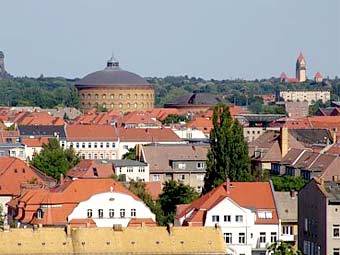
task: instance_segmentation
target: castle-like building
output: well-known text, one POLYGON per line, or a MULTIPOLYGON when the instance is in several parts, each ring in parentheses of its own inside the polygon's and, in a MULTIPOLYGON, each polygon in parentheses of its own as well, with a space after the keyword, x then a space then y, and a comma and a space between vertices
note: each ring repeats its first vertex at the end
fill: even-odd
POLYGON ((109 110, 116 110, 123 113, 131 111, 142 110, 148 110, 154 108, 154 89, 152 85, 148 83, 145 79, 138 75, 121 69, 117 60, 113 56, 107 63, 106 69, 89 74, 77 82, 75 85, 79 92, 80 96, 81 106, 83 110, 100 107, 109 110))
MULTIPOLYGON (((306 72, 307 70, 306 65, 306 61, 302 53, 300 53, 297 59, 296 64, 296 73, 295 77, 288 77, 285 72, 282 72, 280 76, 280 81, 284 83, 301 83, 306 81, 307 80, 307 76, 306 72)), ((323 78, 320 72, 317 72, 314 77, 314 81, 317 82, 322 82, 323 78)))

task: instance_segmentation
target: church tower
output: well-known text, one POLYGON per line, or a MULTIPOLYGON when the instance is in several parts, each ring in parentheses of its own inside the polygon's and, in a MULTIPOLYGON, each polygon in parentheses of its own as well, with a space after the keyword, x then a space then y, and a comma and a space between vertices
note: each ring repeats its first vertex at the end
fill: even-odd
POLYGON ((296 65, 296 78, 298 82, 305 82, 306 80, 306 62, 304 57, 301 52, 297 60, 296 65))
POLYGON ((0 77, 3 73, 4 76, 5 72, 4 59, 4 54, 1 50, 0 52, 0 77))

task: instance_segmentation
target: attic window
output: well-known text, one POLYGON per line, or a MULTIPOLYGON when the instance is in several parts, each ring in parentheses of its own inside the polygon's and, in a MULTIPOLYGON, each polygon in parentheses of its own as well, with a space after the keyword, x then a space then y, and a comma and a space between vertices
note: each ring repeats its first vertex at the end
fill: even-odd
POLYGON ((260 211, 257 213, 259 218, 262 219, 271 219, 273 218, 272 213, 271 211, 260 211))
POLYGON ((17 173, 17 169, 14 169, 14 172, 17 173))

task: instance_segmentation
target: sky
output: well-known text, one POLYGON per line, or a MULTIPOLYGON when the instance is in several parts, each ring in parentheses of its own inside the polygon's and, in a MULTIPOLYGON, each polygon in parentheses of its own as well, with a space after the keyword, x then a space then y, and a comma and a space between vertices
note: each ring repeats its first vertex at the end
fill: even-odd
POLYGON ((149 77, 153 76, 162 77, 170 75, 186 75, 211 79, 248 79, 278 77, 283 70, 290 76, 295 76, 295 63, 300 50, 304 54, 307 64, 307 74, 311 79, 318 70, 326 77, 340 76, 340 0, 334 0, 189 0, 126 0, 122 1, 108 0, 57 0, 0 0, 0 50, 4 51, 7 71, 14 75, 37 77, 41 74, 45 76, 61 76, 69 78, 82 77, 87 74, 105 67, 107 59, 114 53, 122 68, 149 77))

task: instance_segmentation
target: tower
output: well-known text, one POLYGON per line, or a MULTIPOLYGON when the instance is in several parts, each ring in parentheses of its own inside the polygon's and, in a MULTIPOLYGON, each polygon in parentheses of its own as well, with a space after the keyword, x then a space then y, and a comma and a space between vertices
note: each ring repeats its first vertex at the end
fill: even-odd
POLYGON ((306 62, 304 57, 301 52, 297 60, 296 65, 296 78, 298 82, 305 82, 306 80, 306 62))
POLYGON ((4 57, 4 54, 1 50, 0 52, 0 76, 5 74, 4 57))

